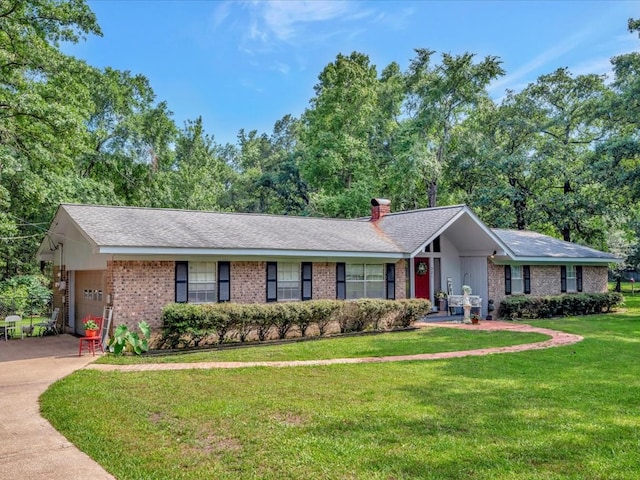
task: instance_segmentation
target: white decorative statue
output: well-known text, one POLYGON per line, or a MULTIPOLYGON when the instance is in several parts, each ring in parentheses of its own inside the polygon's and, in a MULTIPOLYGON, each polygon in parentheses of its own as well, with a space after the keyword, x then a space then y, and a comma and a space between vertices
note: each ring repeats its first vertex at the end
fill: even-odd
POLYGON ((463 318, 463 322, 467 324, 471 324, 470 311, 471 313, 471 304, 469 296, 472 292, 471 287, 467 285, 463 285, 462 289, 463 293, 463 311, 464 313, 463 318))

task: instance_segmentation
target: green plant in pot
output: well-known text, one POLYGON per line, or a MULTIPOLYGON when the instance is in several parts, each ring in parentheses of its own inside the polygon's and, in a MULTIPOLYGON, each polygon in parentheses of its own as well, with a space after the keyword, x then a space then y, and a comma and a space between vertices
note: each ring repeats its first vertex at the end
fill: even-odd
POLYGON ((85 335, 90 337, 97 336, 98 330, 99 330, 99 326, 96 321, 91 318, 83 322, 84 324, 85 335))

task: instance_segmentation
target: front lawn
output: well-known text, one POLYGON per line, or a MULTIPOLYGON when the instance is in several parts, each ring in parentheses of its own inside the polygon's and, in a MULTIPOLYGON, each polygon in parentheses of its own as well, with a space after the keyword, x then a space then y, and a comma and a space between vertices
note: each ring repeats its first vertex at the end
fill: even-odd
POLYGON ((225 348, 218 350, 206 350, 193 353, 183 353, 170 355, 136 356, 119 357, 108 355, 100 358, 96 363, 122 364, 145 363, 178 363, 240 361, 281 361, 392 356, 454 351, 504 346, 544 341, 550 338, 544 334, 503 331, 455 331, 449 328, 433 328, 402 332, 394 332, 333 338, 319 337, 300 342, 294 342, 282 345, 246 345, 239 348, 225 348))
MULTIPOLYGON (((614 314, 529 322, 533 324, 584 335, 584 341, 565 347, 516 353, 433 361, 279 368, 245 368, 237 370, 210 370, 152 371, 132 373, 82 370, 54 384, 41 398, 43 415, 66 437, 120 479, 444 479, 636 479, 640 468, 640 295, 627 300, 626 311, 614 314)), ((450 330, 452 337, 463 336, 463 331, 450 330)))

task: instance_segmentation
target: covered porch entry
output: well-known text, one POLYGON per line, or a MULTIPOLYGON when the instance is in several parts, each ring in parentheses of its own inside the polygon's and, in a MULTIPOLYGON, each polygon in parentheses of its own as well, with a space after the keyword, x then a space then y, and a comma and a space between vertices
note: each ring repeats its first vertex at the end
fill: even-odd
POLYGON ((504 254, 504 248, 494 234, 482 224, 469 216, 462 216, 444 228, 422 245, 420 249, 413 253, 408 263, 409 290, 411 298, 424 298, 430 300, 435 310, 438 310, 437 292, 443 292, 447 295, 462 295, 462 285, 471 286, 472 294, 481 298, 480 314, 486 317, 487 311, 489 286, 488 271, 488 262, 497 254, 504 254))

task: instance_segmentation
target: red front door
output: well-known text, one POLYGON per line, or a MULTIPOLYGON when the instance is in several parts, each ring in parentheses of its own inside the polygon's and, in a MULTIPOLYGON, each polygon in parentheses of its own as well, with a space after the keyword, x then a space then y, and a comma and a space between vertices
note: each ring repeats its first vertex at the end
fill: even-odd
POLYGON ((414 258, 414 268, 415 294, 415 298, 423 298, 427 299, 430 298, 429 269, 428 270, 429 262, 429 258, 414 258))

